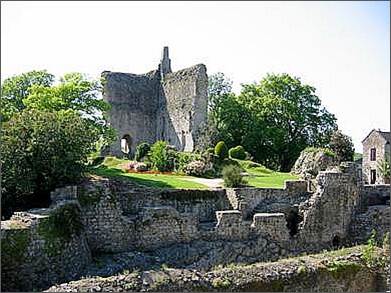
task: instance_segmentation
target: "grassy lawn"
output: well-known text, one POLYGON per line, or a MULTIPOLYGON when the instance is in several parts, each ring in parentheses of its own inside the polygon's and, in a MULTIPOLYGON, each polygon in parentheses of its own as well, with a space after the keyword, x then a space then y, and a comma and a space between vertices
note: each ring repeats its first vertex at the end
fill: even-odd
MULTIPOLYGON (((172 174, 154 174, 132 173, 128 173, 123 170, 125 164, 130 161, 115 158, 113 157, 106 157, 103 163, 93 169, 94 174, 105 177, 120 178, 126 179, 141 185, 157 188, 196 189, 206 189, 208 187, 200 183, 188 180, 196 177, 172 174)), ((274 188, 283 188, 285 180, 294 180, 299 178, 289 173, 277 172, 271 170, 257 163, 250 161, 236 160, 249 176, 245 176, 249 186, 253 187, 274 188)))
POLYGON ((150 187, 158 188, 195 189, 206 189, 207 187, 205 185, 187 180, 195 177, 177 175, 155 174, 129 173, 123 171, 123 165, 130 161, 118 159, 113 157, 107 157, 102 164, 98 166, 93 169, 93 173, 100 176, 107 177, 121 178, 130 180, 138 184, 150 187))
POLYGON ((245 171, 250 175, 246 177, 249 185, 255 187, 281 188, 283 188, 285 180, 297 180, 298 176, 293 175, 289 173, 277 172, 271 170, 255 162, 249 161, 236 160, 245 171))

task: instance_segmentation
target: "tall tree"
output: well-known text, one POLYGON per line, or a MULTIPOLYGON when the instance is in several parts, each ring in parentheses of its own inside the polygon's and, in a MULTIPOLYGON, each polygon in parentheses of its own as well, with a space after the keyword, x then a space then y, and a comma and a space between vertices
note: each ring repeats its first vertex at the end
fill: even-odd
POLYGON ((299 78, 291 76, 287 74, 269 74, 258 84, 254 84, 244 85, 241 93, 238 97, 238 101, 243 105, 251 112, 255 114, 255 118, 264 128, 265 134, 262 141, 258 142, 262 147, 253 155, 261 161, 267 161, 268 154, 273 154, 272 160, 280 169, 285 171, 289 170, 300 153, 306 146, 322 146, 330 140, 331 133, 336 129, 336 118, 323 107, 319 98, 315 93, 315 88, 302 83, 299 78))
POLYGON ((25 107, 23 100, 29 96, 31 92, 31 88, 34 86, 38 86, 42 87, 47 88, 53 85, 54 79, 54 75, 50 74, 45 70, 38 71, 32 71, 15 76, 5 79, 1 86, 1 93, 0 110, 1 120, 5 121, 9 120, 11 116, 15 113, 20 111, 24 109, 25 107))
POLYGON ((308 146, 325 146, 330 140, 330 136, 336 128, 336 118, 323 107, 319 98, 315 93, 315 88, 301 83, 300 78, 292 77, 287 74, 268 74, 260 83, 244 84, 241 93, 237 96, 231 93, 218 94, 214 99, 211 116, 218 129, 220 138, 226 142, 228 146, 241 145, 254 156, 257 161, 271 168, 289 171, 302 150, 308 146))

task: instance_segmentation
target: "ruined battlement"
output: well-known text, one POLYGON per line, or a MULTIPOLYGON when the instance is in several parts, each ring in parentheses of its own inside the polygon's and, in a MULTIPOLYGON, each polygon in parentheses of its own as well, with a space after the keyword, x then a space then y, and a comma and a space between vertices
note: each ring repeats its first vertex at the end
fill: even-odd
POLYGON ((34 286, 41 287, 60 281, 70 280, 83 273, 91 258, 91 254, 108 254, 129 255, 130 259, 118 260, 115 271, 154 264, 169 264, 179 267, 207 269, 217 265, 235 262, 248 263, 273 260, 306 252, 316 252, 338 246, 365 242, 373 228, 377 230, 380 240, 389 229, 390 208, 384 205, 369 206, 367 210, 360 213, 358 209, 363 190, 356 182, 353 168, 343 168, 339 170, 321 172, 316 179, 316 192, 309 192, 305 181, 287 182, 284 189, 256 188, 209 190, 165 190, 135 187, 126 182, 104 179, 87 181, 80 185, 57 189, 51 193, 52 205, 48 208, 15 213, 10 220, 2 222, 2 260, 9 260, 2 264, 2 279, 7 281, 3 287, 8 290, 21 285, 20 278, 24 280, 24 291, 34 286), (16 251, 13 243, 20 243, 16 251), (48 273, 40 274, 42 267, 48 273), (38 266, 34 260, 42 260, 38 266))
POLYGON ((136 74, 104 71, 101 76, 103 81, 103 98, 112 106, 107 115, 110 125, 117 131, 118 137, 105 153, 121 157, 125 153, 134 154, 136 146, 143 142, 153 143, 158 140, 163 140, 174 146, 180 151, 193 151, 197 141, 196 135, 199 129, 206 120, 207 116, 207 95, 208 79, 205 65, 200 64, 174 72, 171 69, 171 61, 168 54, 168 47, 164 47, 161 61, 157 69, 145 74, 136 74), (126 143, 127 148, 120 148, 126 143))

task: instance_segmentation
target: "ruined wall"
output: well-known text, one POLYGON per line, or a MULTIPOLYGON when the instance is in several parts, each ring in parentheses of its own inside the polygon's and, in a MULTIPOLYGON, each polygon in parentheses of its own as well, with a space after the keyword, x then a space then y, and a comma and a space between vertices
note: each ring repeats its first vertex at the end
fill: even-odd
POLYGON ((127 134, 131 136, 131 153, 134 153, 136 146, 143 141, 151 143, 156 142, 157 117, 161 87, 160 88, 159 71, 153 71, 147 74, 140 75, 106 71, 102 73, 103 85, 104 85, 103 94, 103 98, 112 106, 108 113, 108 119, 112 127, 118 131, 116 140, 111 146, 109 152, 114 155, 118 156, 122 155, 120 144, 121 138, 127 134))
POLYGON ((386 233, 390 231, 390 222, 391 218, 390 213, 390 205, 373 205, 375 206, 370 206, 366 212, 359 214, 354 217, 350 227, 349 235, 349 239, 351 243, 364 243, 370 238, 373 231, 375 231, 376 240, 380 243, 382 243, 386 233))
MULTIPOLYGON (((50 217, 51 212, 40 211, 14 215, 11 222, 2 223, 2 236, 7 244, 10 239, 25 239, 25 235, 38 235, 31 248, 17 251, 31 251, 34 259, 44 260, 36 266, 37 262, 18 256, 4 264, 5 270, 1 273, 10 280, 7 284, 18 284, 19 277, 31 281, 35 273, 48 268, 54 273, 41 273, 47 282, 55 280, 54 274, 61 280, 77 273, 90 258, 89 248, 94 253, 116 253, 115 266, 110 265, 107 269, 112 274, 124 269, 166 264, 178 267, 207 269, 220 264, 247 263, 276 260, 283 257, 297 255, 304 252, 316 252, 336 246, 365 242, 373 227, 381 236, 389 229, 390 209, 386 206, 369 206, 367 212, 355 209, 360 200, 360 187, 357 183, 355 164, 343 164, 339 170, 321 172, 317 178, 317 190, 313 194, 308 192, 306 183, 302 181, 286 183, 285 189, 172 190, 163 190, 136 188, 130 184, 99 178, 85 182, 79 186, 59 189, 52 193, 53 206, 57 207, 71 203, 77 207, 83 229, 74 240, 64 241, 63 246, 57 247, 55 251, 59 251, 60 258, 46 257, 45 243, 52 238, 42 239, 46 234, 33 229, 29 222, 40 223, 50 217), (21 222, 20 227, 9 229, 12 221, 21 222), (296 213, 291 214, 287 209, 293 209, 296 213)), ((41 282, 41 275, 36 283, 30 282, 30 287, 41 282)))
POLYGON ((328 171, 320 172, 317 178, 317 190, 307 201, 302 203, 299 208, 300 212, 304 220, 300 223, 298 237, 300 242, 305 243, 309 246, 317 246, 321 243, 340 244, 342 240, 348 236, 349 227, 355 211, 355 207, 359 201, 359 188, 356 181, 357 174, 354 163, 348 163, 345 169, 343 167, 343 172, 333 171, 328 171))
POLYGON ((246 219, 250 218, 257 212, 274 212, 289 211, 292 207, 306 200, 311 194, 308 190, 308 183, 302 179, 297 181, 285 181, 284 189, 268 188, 243 188, 227 189, 227 194, 233 208, 240 210, 246 219))
POLYGON ((55 283, 68 281, 77 278, 91 260, 91 254, 86 239, 84 228, 80 221, 80 209, 76 201, 61 202, 50 208, 44 209, 36 209, 25 212, 15 213, 10 220, 1 222, 1 275, 2 279, 1 286, 2 291, 22 291, 39 290, 55 283))
POLYGON ((153 143, 158 140, 164 140, 173 145, 179 150, 192 151, 195 145, 199 128, 207 119, 207 95, 208 79, 205 65, 201 64, 175 72, 171 72, 168 54, 168 48, 165 49, 159 69, 142 75, 106 71, 102 73, 102 78, 104 87, 103 94, 104 99, 112 106, 108 113, 108 119, 112 127, 117 130, 118 134, 117 140, 104 152, 117 156, 122 156, 120 145, 121 139, 125 135, 130 135, 131 139, 130 153, 134 155, 135 147, 143 141, 153 143))
POLYGON ((382 258, 388 255, 378 248, 374 252, 374 257, 377 261, 375 267, 371 268, 361 259, 363 252, 360 246, 339 251, 299 257, 271 263, 257 263, 249 266, 245 265, 235 264, 225 267, 219 267, 209 271, 203 271, 169 268, 159 270, 125 273, 107 277, 91 277, 71 283, 56 285, 48 289, 47 292, 64 292, 89 291, 99 288, 106 292, 120 292, 124 291, 145 292, 193 292, 197 291, 208 292, 385 292, 389 286, 385 277, 387 270, 386 266, 382 265, 382 258))
POLYGON ((163 91, 162 99, 165 99, 166 107, 161 114, 165 122, 165 126, 163 138, 171 144, 176 146, 178 150, 189 151, 193 151, 198 129, 206 120, 207 110, 207 93, 208 79, 205 65, 200 64, 195 66, 165 75, 164 79, 162 83, 163 91))

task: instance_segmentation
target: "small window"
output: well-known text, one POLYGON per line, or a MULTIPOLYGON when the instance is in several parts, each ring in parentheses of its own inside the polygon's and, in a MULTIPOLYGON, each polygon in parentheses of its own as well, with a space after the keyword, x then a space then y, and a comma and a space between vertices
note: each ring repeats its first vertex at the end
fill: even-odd
POLYGON ((372 161, 376 161, 376 148, 371 148, 370 153, 370 160, 372 161))

